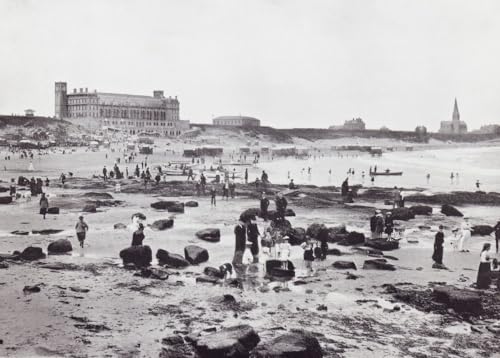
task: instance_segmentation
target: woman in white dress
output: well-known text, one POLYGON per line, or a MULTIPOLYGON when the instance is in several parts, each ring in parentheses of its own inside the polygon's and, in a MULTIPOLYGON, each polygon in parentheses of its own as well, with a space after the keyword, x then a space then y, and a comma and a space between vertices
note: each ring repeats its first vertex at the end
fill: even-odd
POLYGON ((458 242, 458 248, 460 252, 469 252, 468 248, 468 244, 471 238, 471 228, 467 218, 464 218, 464 220, 461 226, 461 234, 460 238, 458 242))

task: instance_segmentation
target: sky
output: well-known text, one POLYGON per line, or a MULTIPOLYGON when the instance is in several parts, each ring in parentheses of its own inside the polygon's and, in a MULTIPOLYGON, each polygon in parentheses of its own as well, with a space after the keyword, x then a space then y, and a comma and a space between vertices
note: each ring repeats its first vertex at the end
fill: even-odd
POLYGON ((181 118, 196 123, 208 123, 215 115, 247 115, 261 119, 262 124, 282 128, 327 127, 355 117, 362 117, 369 128, 387 127, 391 129, 413 130, 417 125, 425 125, 430 131, 437 131, 440 120, 451 120, 454 98, 458 100, 461 117, 472 130, 486 124, 500 123, 500 1, 429 0, 142 0, 0 0, 0 114, 22 113, 27 108, 35 109, 37 115, 54 116, 54 81, 66 81, 69 89, 82 87, 100 91, 151 95, 154 89, 164 89, 165 95, 179 96, 181 118))

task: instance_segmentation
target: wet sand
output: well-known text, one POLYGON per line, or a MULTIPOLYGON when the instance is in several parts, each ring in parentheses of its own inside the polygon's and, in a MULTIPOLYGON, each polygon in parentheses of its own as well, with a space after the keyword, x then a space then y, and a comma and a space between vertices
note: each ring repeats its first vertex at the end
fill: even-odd
MULTIPOLYGON (((485 242, 493 242, 492 237, 472 237, 470 253, 454 252, 448 242, 445 246, 444 261, 450 271, 432 269, 431 250, 434 233, 440 222, 454 228, 461 220, 436 214, 401 223, 407 228, 408 237, 420 240, 417 245, 402 241, 400 249, 387 253, 399 260, 388 260, 397 267, 396 271, 362 270, 364 260, 370 258, 348 246, 330 245, 339 248, 345 255, 315 262, 316 276, 306 278, 300 247, 292 247, 292 260, 298 268, 296 280, 288 283, 289 291, 277 289, 283 284, 263 279, 263 265, 257 265, 257 272, 245 280, 243 290, 226 286, 195 283, 205 266, 216 266, 231 261, 234 245, 233 227, 240 212, 247 208, 259 206, 255 199, 239 198, 225 202, 219 199, 217 208, 210 208, 209 198, 172 198, 181 201, 198 200, 199 208, 187 208, 183 215, 156 211, 150 207, 151 202, 166 198, 143 194, 111 193, 115 200, 123 200, 123 205, 85 215, 90 228, 84 250, 79 249, 73 228, 85 200, 81 196, 84 192, 100 190, 64 189, 55 185, 49 188, 50 201, 61 208, 61 215, 48 215, 44 221, 38 213, 38 201, 20 202, 2 207, 1 253, 21 250, 30 245, 41 246, 46 253, 47 244, 58 238, 70 238, 74 249, 72 255, 48 256, 42 263, 64 263, 76 265, 70 269, 58 270, 43 268, 38 262, 28 263, 10 262, 8 269, 1 270, 0 282, 1 356, 157 356, 162 348, 161 339, 178 331, 183 335, 244 323, 252 325, 265 341, 287 330, 303 328, 314 332, 327 356, 359 357, 448 356, 472 357, 491 354, 500 348, 494 335, 473 333, 470 323, 443 319, 441 315, 422 312, 394 300, 380 285, 386 284, 411 283, 411 287, 426 287, 431 280, 467 287, 475 281, 480 247, 485 242), (113 225, 117 223, 130 224, 130 216, 136 212, 144 212, 148 222, 174 216, 174 228, 164 231, 146 230, 145 244, 150 245, 154 254, 159 247, 181 255, 185 245, 195 244, 208 249, 211 258, 207 263, 173 271, 166 281, 137 277, 122 268, 118 253, 130 244, 132 230, 114 230, 113 225), (221 228, 221 241, 217 243, 204 242, 194 236, 195 231, 208 227, 221 228), (359 270, 349 272, 361 276, 356 280, 347 279, 346 271, 334 269, 332 263, 338 260, 354 261, 359 270), (14 230, 49 229, 64 229, 62 233, 48 236, 36 235, 21 236, 9 234, 14 230), (233 294, 239 305, 228 307, 218 301, 223 294, 233 294), (23 294, 23 286, 42 284, 40 293, 23 294), (71 291, 73 286, 90 290, 86 293, 71 291), (316 309, 323 304, 327 311, 316 309), (432 229, 417 229, 423 225, 432 229)), ((383 202, 365 203, 366 209, 353 210, 348 207, 310 209, 298 206, 293 208, 298 216, 288 218, 294 227, 305 227, 314 222, 324 223, 328 226, 345 223, 348 230, 367 232, 371 206, 384 207, 383 202)), ((461 208, 479 222, 483 210, 479 207, 461 208)), ((46 160, 46 173, 59 171, 60 162, 51 169, 51 160, 46 160)), ((81 172, 91 172, 101 167, 98 160, 81 172)), ((99 160, 105 155, 101 152, 94 155, 99 160)), ((261 230, 265 224, 259 220, 261 230)))

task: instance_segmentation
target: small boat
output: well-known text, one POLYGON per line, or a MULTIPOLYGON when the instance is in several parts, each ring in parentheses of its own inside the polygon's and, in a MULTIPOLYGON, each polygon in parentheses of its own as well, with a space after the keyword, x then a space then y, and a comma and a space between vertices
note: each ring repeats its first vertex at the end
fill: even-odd
POLYGON ((164 169, 163 168, 162 173, 168 176, 181 176, 186 175, 185 171, 178 169, 164 169))
POLYGON ((372 170, 369 174, 371 175, 369 176, 400 176, 404 173, 402 172, 392 172, 389 170, 384 170, 386 171, 378 172, 373 172, 372 170))

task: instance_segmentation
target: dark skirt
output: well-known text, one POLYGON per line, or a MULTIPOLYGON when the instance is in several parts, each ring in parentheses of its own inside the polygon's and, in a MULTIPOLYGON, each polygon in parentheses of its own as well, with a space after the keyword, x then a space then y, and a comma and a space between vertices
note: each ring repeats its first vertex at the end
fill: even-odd
POLYGON ((436 263, 441 264, 442 264, 443 254, 443 248, 442 246, 438 246, 434 248, 434 252, 433 253, 432 258, 436 263))
POLYGON ((490 262, 481 262, 479 266, 477 281, 477 285, 476 285, 478 289, 488 289, 491 283, 491 266, 490 262))

